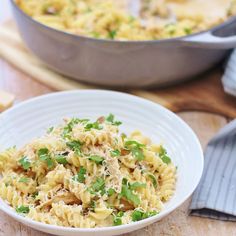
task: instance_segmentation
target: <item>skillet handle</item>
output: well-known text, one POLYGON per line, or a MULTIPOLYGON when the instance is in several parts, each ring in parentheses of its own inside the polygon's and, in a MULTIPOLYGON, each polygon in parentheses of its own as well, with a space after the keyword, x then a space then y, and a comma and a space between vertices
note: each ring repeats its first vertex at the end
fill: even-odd
POLYGON ((234 35, 235 32, 236 18, 234 18, 220 26, 216 27, 216 28, 199 34, 193 35, 180 39, 182 43, 186 46, 201 48, 216 49, 227 49, 236 48, 236 35, 234 35))
POLYGON ((214 35, 214 31, 209 31, 196 35, 191 36, 181 39, 181 43, 185 46, 193 47, 198 48, 217 49, 231 49, 236 47, 236 36, 221 37, 219 36, 214 35))

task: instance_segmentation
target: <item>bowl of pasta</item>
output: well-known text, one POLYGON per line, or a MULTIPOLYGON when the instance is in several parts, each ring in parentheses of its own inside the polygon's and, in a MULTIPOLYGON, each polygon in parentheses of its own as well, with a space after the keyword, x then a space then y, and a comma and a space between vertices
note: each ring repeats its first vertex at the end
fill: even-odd
POLYGON ((189 79, 209 69, 218 63, 228 54, 228 50, 236 46, 235 28, 236 20, 236 0, 159 0, 88 0, 11 0, 13 14, 24 42, 31 51, 40 59, 51 68, 65 75, 84 82, 108 86, 133 87, 154 86, 163 86, 189 79))
POLYGON ((53 93, 34 98, 17 105, 0 115, 0 130, 2 134, 0 138, 0 209, 10 216, 28 226, 51 234, 71 236, 78 235, 117 235, 139 229, 158 221, 181 205, 192 193, 199 182, 203 169, 203 156, 200 144, 196 136, 189 126, 176 115, 163 107, 147 100, 123 93, 110 91, 96 90, 85 90, 53 93))

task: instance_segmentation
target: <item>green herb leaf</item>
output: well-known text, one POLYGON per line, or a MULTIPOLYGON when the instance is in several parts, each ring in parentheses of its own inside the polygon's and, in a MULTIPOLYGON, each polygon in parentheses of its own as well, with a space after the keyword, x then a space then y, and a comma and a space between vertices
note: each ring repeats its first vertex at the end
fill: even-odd
POLYGON ((24 157, 20 159, 19 162, 21 166, 22 166, 24 170, 28 170, 31 166, 31 162, 29 161, 27 157, 24 157))
POLYGON ((108 32, 109 38, 114 39, 117 33, 117 30, 112 30, 108 32))
POLYGON ((144 183, 139 182, 135 182, 131 184, 130 185, 130 189, 133 190, 137 189, 138 188, 145 188, 146 186, 146 184, 144 183))
POLYGON ((46 161, 48 168, 51 169, 54 165, 54 163, 52 159, 50 158, 49 157, 46 161))
POLYGON ((170 157, 169 157, 166 155, 162 156, 161 157, 162 161, 167 164, 171 163, 171 161, 170 157))
POLYGON ((121 133, 121 137, 123 141, 127 138, 127 135, 125 133, 121 133))
POLYGON ((156 211, 150 211, 152 212, 147 212, 143 214, 143 219, 151 217, 158 214, 158 212, 156 211))
POLYGON ((139 221, 143 219, 143 216, 144 212, 139 210, 134 210, 131 216, 132 217, 132 221, 139 221))
POLYGON ((47 134, 49 134, 53 131, 54 127, 50 127, 49 129, 48 127, 47 134))
POLYGON ((119 217, 115 217, 114 215, 113 220, 113 225, 116 226, 122 225, 122 219, 119 217))
POLYGON ((170 24, 166 24, 165 27, 165 28, 170 35, 174 35, 176 31, 176 24, 172 23, 168 23, 170 24))
POLYGON ((105 181, 104 179, 99 177, 99 179, 98 177, 94 183, 93 183, 89 189, 90 193, 95 194, 97 193, 95 192, 99 192, 103 195, 105 192, 105 181))
POLYGON ((91 32, 91 33, 94 38, 100 38, 100 36, 101 36, 98 32, 95 31, 91 32))
POLYGON ((106 121, 111 123, 114 122, 114 115, 110 113, 106 118, 106 121))
POLYGON ((76 176, 73 177, 73 180, 76 181, 81 182, 79 183, 84 183, 85 181, 86 169, 84 167, 80 167, 79 171, 76 176))
POLYGON ((192 34, 192 29, 190 28, 184 28, 184 30, 187 35, 192 34))
POLYGON ((68 147, 74 151, 77 155, 80 155, 81 153, 81 149, 82 143, 78 140, 74 140, 66 143, 67 147, 68 147))
POLYGON ((157 186, 157 181, 156 177, 152 174, 151 173, 147 173, 147 175, 152 181, 153 186, 156 188, 157 186))
POLYGON ((85 128, 84 126, 85 131, 91 131, 89 130, 94 129, 101 130, 103 127, 97 122, 93 122, 95 123, 90 123, 86 124, 85 128))
POLYGON ((122 185, 128 185, 128 180, 125 178, 123 178, 122 181, 122 185))
POLYGON ((58 163, 61 164, 65 165, 69 163, 68 162, 65 156, 63 155, 56 155, 55 158, 58 163))
POLYGON ((122 225, 122 218, 121 218, 124 214, 125 213, 121 211, 116 214, 118 215, 113 215, 113 225, 115 226, 122 225))
POLYGON ((121 217, 124 216, 124 212, 123 211, 119 211, 117 214, 117 217, 121 217))
POLYGON ((102 190, 105 186, 105 180, 101 178, 97 178, 97 179, 92 186, 92 187, 94 191, 98 191, 102 190))
POLYGON ((89 157, 89 160, 93 161, 97 164, 102 164, 104 160, 104 158, 100 156, 96 155, 93 155, 89 157))
POLYGON ((38 192, 36 192, 32 194, 31 197, 35 199, 38 195, 38 192))
POLYGON ((92 211, 94 211, 96 207, 96 202, 95 201, 91 201, 90 207, 92 211))
POLYGON ((142 148, 146 146, 145 145, 138 142, 134 140, 129 140, 125 142, 125 147, 133 146, 138 148, 142 148))
POLYGON ((142 148, 146 146, 145 145, 133 140, 129 140, 125 142, 125 147, 129 150, 130 150, 133 156, 139 161, 143 160, 144 158, 144 156, 142 148))
POLYGON ((139 161, 145 160, 144 159, 144 157, 143 150, 137 147, 135 147, 131 149, 131 152, 134 157, 139 161))
POLYGON ((167 152, 165 148, 161 145, 159 149, 159 154, 160 156, 168 154, 167 153, 167 152))
POLYGON ((22 176, 19 180, 19 182, 26 183, 30 182, 29 181, 29 178, 23 177, 22 176))
POLYGON ((134 194, 130 188, 129 183, 128 185, 127 179, 123 179, 122 183, 122 187, 121 191, 120 196, 125 198, 129 201, 131 202, 136 206, 140 204, 140 198, 135 194, 134 194))
POLYGON ((21 206, 16 208, 16 212, 19 213, 28 214, 29 212, 29 207, 27 206, 21 205, 21 206))
POLYGON ((167 152, 165 148, 162 146, 160 146, 159 155, 159 156, 162 160, 163 162, 167 164, 171 163, 171 160, 169 156, 167 156, 167 152))
POLYGON ((111 151, 110 153, 112 157, 120 156, 121 154, 121 152, 120 151, 116 149, 116 150, 111 151))
POLYGON ((111 188, 109 188, 107 192, 107 193, 108 196, 112 196, 115 192, 115 190, 111 188))
POLYGON ((53 167, 54 166, 54 162, 51 157, 48 149, 46 148, 42 148, 38 150, 38 153, 37 151, 40 160, 45 161, 49 169, 53 167))
POLYGON ((157 214, 159 213, 157 211, 145 212, 144 212, 141 210, 135 209, 137 210, 134 210, 131 216, 132 217, 132 221, 138 221, 142 220, 146 218, 148 218, 157 214))
POLYGON ((106 118, 106 121, 112 124, 113 125, 118 126, 122 124, 122 122, 120 121, 115 121, 115 118, 113 114, 109 114, 106 118))
POLYGON ((46 148, 43 148, 39 149, 37 153, 40 159, 42 160, 46 160, 47 159, 49 154, 49 150, 46 148))

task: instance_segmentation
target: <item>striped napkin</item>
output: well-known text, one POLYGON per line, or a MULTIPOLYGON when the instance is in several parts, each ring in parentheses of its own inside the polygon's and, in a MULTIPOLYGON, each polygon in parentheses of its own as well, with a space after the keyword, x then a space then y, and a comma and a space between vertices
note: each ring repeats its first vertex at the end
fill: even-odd
POLYGON ((223 128, 209 143, 206 149, 205 154, 205 164, 203 174, 200 183, 197 188, 193 195, 192 201, 190 205, 190 214, 192 215, 211 218, 221 220, 236 221, 236 119, 230 123, 223 128))
POLYGON ((234 50, 230 57, 228 62, 226 66, 225 72, 223 76, 222 81, 224 89, 225 92, 231 95, 236 96, 236 50, 234 50))

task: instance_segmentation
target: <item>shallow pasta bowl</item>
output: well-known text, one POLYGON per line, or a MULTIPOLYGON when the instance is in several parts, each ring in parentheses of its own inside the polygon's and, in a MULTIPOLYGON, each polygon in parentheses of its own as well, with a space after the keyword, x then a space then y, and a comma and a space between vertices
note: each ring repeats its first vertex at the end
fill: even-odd
POLYGON ((141 221, 119 226, 97 228, 93 229, 63 227, 44 224, 29 219, 18 214, 2 200, 0 198, 0 209, 10 216, 26 225, 41 231, 53 234, 70 236, 79 235, 89 236, 90 235, 115 235, 125 233, 142 228, 161 219, 181 205, 191 194, 196 187, 200 179, 203 168, 203 156, 200 144, 196 136, 186 123, 173 113, 161 106, 147 100, 123 93, 99 90, 84 90, 82 91, 75 91, 54 93, 34 98, 15 106, 0 115, 0 146, 2 150, 11 146, 15 145, 19 147, 34 138, 44 133, 47 128, 61 122, 62 118, 67 117, 85 117, 93 119, 101 115, 112 113, 123 122, 121 131, 128 134, 133 130, 138 129, 145 135, 150 137, 154 143, 163 143, 172 159, 173 163, 178 167, 177 172, 177 179, 176 192, 170 201, 166 204, 161 212, 157 215, 141 221))

